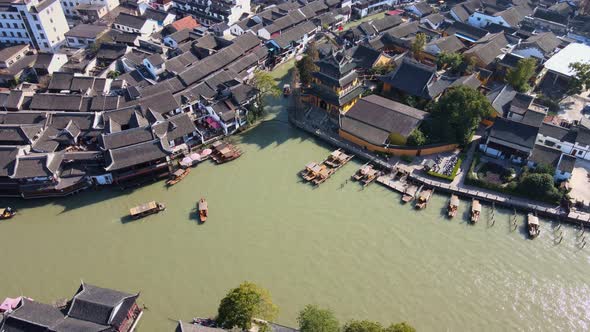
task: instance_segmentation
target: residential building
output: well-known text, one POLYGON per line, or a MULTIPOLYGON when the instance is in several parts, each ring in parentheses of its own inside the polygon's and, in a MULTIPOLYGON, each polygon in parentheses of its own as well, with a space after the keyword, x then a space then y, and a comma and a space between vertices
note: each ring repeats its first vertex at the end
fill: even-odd
POLYGON ((540 8, 542 7, 537 7, 531 16, 527 17, 528 22, 532 23, 536 30, 541 31, 550 31, 559 36, 567 35, 568 29, 568 17, 550 9, 540 8))
POLYGON ((561 181, 568 180, 571 176, 576 161, 576 157, 562 152, 562 151, 556 148, 544 146, 536 143, 527 164, 530 167, 534 168, 543 165, 548 166, 554 169, 554 177, 555 181, 561 181))
POLYGON ((157 31, 158 31, 158 22, 148 18, 140 16, 137 16, 125 13, 120 13, 116 18, 113 24, 113 28, 120 31, 125 32, 137 34, 141 36, 146 37, 157 31))
POLYGON ((25 2, 5 2, 0 4, 0 43, 9 44, 30 44, 37 49, 46 52, 54 52, 65 43, 65 34, 69 29, 66 19, 59 1, 55 0, 33 0, 25 2))
POLYGON ((446 21, 445 16, 439 13, 435 13, 431 14, 421 18, 420 21, 421 24, 424 24, 431 29, 436 30, 438 30, 446 21))
POLYGON ((94 24, 79 24, 68 31, 65 35, 68 46, 74 48, 83 48, 95 43, 97 39, 101 38, 104 35, 108 32, 109 28, 106 26, 94 24))
POLYGON ((30 48, 28 44, 18 44, 20 45, 9 46, 0 50, 0 84, 4 85, 8 85, 11 83, 16 83, 35 63, 37 56, 30 48))
POLYGON ((429 2, 423 1, 421 2, 416 2, 410 5, 405 7, 405 11, 406 11, 412 14, 418 18, 421 18, 429 15, 433 13, 434 12, 434 8, 427 3, 429 2))
POLYGON ((517 45, 513 50, 512 53, 516 54, 522 57, 534 57, 541 63, 550 58, 559 48, 561 44, 561 40, 556 37, 552 32, 543 32, 531 36, 517 45))
POLYGON ((238 0, 216 1, 188 0, 178 0, 174 2, 174 7, 181 13, 192 16, 201 24, 208 26, 223 22, 227 23, 230 26, 239 21, 244 14, 250 14, 251 10, 250 5, 250 0, 238 0))
POLYGON ((343 51, 333 52, 332 53, 316 62, 316 64, 319 68, 319 71, 314 73, 314 81, 309 92, 309 103, 324 110, 333 117, 338 117, 340 114, 345 113, 359 100, 361 95, 364 90, 362 83, 355 69, 356 65, 352 58, 343 51))
POLYGON ((56 53, 38 53, 35 63, 33 66, 37 76, 47 75, 51 75, 55 72, 59 71, 68 61, 68 57, 66 54, 56 53))
POLYGON ((488 128, 480 144, 480 150, 487 155, 498 158, 510 160, 515 163, 520 164, 524 163, 530 156, 534 148, 539 127, 532 126, 524 123, 504 118, 497 118, 492 126, 488 128))
POLYGON ((579 43, 572 43, 553 55, 544 63, 544 67, 539 75, 542 78, 538 88, 541 92, 549 96, 561 96, 569 87, 569 83, 574 72, 570 67, 570 64, 577 62, 581 62, 585 63, 590 62, 590 46, 579 43))
POLYGON ((491 13, 484 11, 476 11, 469 16, 468 21, 469 24, 480 28, 484 28, 491 24, 497 24, 506 27, 517 28, 524 17, 519 11, 516 7, 511 7, 501 11, 491 13))
POLYGON ((374 13, 381 12, 393 6, 394 5, 400 2, 397 0, 353 0, 352 3, 352 11, 353 15, 359 18, 362 18, 366 16, 370 15, 374 13))
POLYGON ((487 35, 476 41, 472 47, 463 53, 466 57, 472 58, 476 65, 482 68, 486 68, 493 64, 497 57, 505 53, 509 52, 511 48, 507 39, 503 32, 499 32, 499 33, 487 35))

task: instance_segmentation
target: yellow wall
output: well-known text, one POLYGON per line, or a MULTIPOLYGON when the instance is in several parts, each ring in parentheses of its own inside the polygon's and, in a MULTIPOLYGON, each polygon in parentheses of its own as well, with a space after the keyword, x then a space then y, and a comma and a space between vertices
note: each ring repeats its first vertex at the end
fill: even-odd
POLYGON ((389 64, 392 60, 393 59, 382 54, 380 54, 380 55, 373 65, 374 67, 389 64))
POLYGON ((450 144, 439 146, 418 148, 412 149, 406 149, 386 148, 382 146, 375 145, 365 141, 342 130, 339 130, 339 136, 362 147, 366 147, 369 151, 385 153, 398 156, 414 156, 419 155, 423 156, 438 153, 447 152, 455 150, 458 146, 458 144, 450 144))

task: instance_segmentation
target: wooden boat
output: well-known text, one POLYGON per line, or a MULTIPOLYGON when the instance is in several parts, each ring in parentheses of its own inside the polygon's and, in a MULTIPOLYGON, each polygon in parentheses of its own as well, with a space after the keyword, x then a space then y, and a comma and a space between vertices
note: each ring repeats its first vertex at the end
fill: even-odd
POLYGON ((10 219, 11 218, 15 216, 17 212, 16 210, 9 207, 5 207, 7 208, 0 208, 0 220, 10 219))
POLYGON ((368 163, 361 166, 361 167, 352 177, 353 180, 358 181, 359 181, 366 176, 366 175, 373 167, 369 164, 368 163))
POLYGON ((236 159, 242 155, 241 151, 236 147, 230 144, 226 143, 219 142, 215 142, 212 146, 213 150, 211 157, 215 162, 219 164, 231 161, 236 159))
POLYGON ((373 168, 370 168, 364 178, 360 179, 364 186, 370 185, 369 184, 372 182, 379 176, 380 172, 373 168))
POLYGON ((457 213, 459 204, 459 198, 457 195, 453 194, 450 199, 448 207, 448 217, 451 218, 455 217, 457 213))
POLYGON ((205 222, 207 220, 208 214, 208 205, 207 201, 203 198, 201 198, 198 203, 198 206, 197 206, 199 213, 200 220, 201 222, 205 222))
POLYGON ((344 153, 341 149, 336 149, 338 150, 333 151, 324 162, 327 166, 338 169, 344 165, 352 159, 353 157, 352 155, 348 155, 344 153))
POLYGON ((318 185, 323 183, 324 182, 333 174, 334 170, 322 164, 323 165, 320 165, 321 168, 317 175, 312 181, 315 185, 318 185))
POLYGON ((426 189, 421 191, 416 204, 416 209, 425 209, 427 206, 428 202, 432 195, 433 191, 432 189, 426 189))
POLYGON ((479 201, 480 200, 473 199, 472 201, 471 214, 470 218, 471 222, 475 224, 476 223, 478 222, 481 212, 481 205, 479 201))
POLYGON ((527 225, 529 233, 529 236, 533 239, 537 237, 540 233, 540 224, 537 216, 531 213, 529 213, 527 217, 527 225))
POLYGON ((408 185, 404 191, 404 192, 401 199, 403 203, 408 203, 414 200, 417 190, 418 192, 418 187, 414 185, 408 185))
POLYGON ((171 178, 166 181, 166 184, 170 186, 174 185, 179 182, 190 173, 191 168, 187 168, 185 169, 179 169, 177 170, 173 173, 172 174, 171 178))
POLYGON ((151 202, 146 203, 130 209, 130 215, 132 219, 137 219, 145 217, 152 214, 158 213, 165 210, 166 207, 161 203, 155 201, 151 201, 151 202))
POLYGON ((321 166, 319 165, 315 162, 311 162, 306 165, 305 169, 300 172, 300 174, 304 180, 309 181, 311 181, 315 179, 321 170, 321 166))

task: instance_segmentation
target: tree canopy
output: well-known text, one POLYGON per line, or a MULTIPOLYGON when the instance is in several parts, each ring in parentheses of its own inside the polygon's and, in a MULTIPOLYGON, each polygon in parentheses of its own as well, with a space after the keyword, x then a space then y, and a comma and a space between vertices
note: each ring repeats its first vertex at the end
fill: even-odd
POLYGON ((384 330, 384 332, 416 332, 416 329, 407 323, 405 322, 400 322, 402 323, 393 324, 384 330))
POLYGON ((307 305, 299 314, 297 319, 299 326, 301 332, 339 332, 339 323, 330 309, 322 309, 315 305, 307 305))
POLYGON ((465 86, 459 86, 450 89, 432 106, 432 119, 429 121, 430 137, 435 137, 444 142, 456 142, 460 144, 467 144, 470 137, 482 119, 491 115, 493 110, 489 101, 481 92, 465 86))
POLYGON ((407 139, 407 140, 406 144, 410 146, 420 146, 426 144, 427 139, 423 132, 420 129, 416 128, 410 134, 407 139))
POLYGON ((507 71, 506 77, 506 81, 516 90, 520 92, 524 92, 528 91, 531 87, 528 83, 531 78, 535 74, 537 62, 534 58, 522 58, 517 62, 516 68, 512 68, 507 71))
POLYGON ((384 331, 383 327, 380 323, 367 320, 351 320, 344 325, 342 332, 382 332, 384 331))
POLYGON ((572 95, 574 94, 578 94, 590 88, 590 63, 575 62, 569 65, 570 69, 575 73, 570 81, 570 85, 569 89, 568 94, 572 95))
POLYGON ((463 63, 463 57, 461 54, 454 52, 442 52, 437 55, 436 63, 439 68, 447 68, 453 71, 457 71, 463 63))
POLYGON ((555 187, 553 175, 546 173, 533 173, 532 172, 523 174, 517 186, 517 190, 521 193, 535 199, 558 201, 560 194, 559 190, 555 187))
POLYGON ((227 295, 222 299, 218 309, 218 314, 216 320, 221 327, 227 329, 231 329, 235 327, 246 330, 251 328, 252 318, 258 318, 266 320, 273 320, 278 312, 277 306, 273 304, 269 292, 253 283, 248 282, 244 282, 237 287, 229 291, 227 295))
POLYGON ((300 81, 304 86, 308 86, 311 84, 313 77, 313 73, 317 71, 318 67, 316 66, 314 61, 311 56, 305 55, 302 59, 296 62, 296 67, 299 71, 300 81))
POLYGON ((281 91, 276 82, 274 78, 267 72, 260 70, 255 70, 254 77, 251 83, 258 91, 256 98, 255 106, 252 109, 256 118, 260 116, 264 113, 265 100, 264 98, 268 96, 276 96, 280 95, 281 91))
POLYGON ((414 40, 411 45, 410 49, 412 53, 412 54, 415 58, 419 58, 421 52, 423 51, 426 44, 427 39, 425 34, 423 33, 417 33, 414 40))

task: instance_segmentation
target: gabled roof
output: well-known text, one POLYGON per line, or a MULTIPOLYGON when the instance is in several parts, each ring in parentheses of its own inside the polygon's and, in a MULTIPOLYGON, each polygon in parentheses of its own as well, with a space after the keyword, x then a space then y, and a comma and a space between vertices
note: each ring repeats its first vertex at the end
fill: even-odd
POLYGON ((56 308, 50 305, 41 303, 22 297, 21 300, 21 306, 19 307, 6 318, 2 327, 8 332, 16 331, 48 331, 52 327, 56 325, 64 319, 64 315, 56 308))
POLYGON ((116 18, 114 22, 115 24, 119 24, 119 25, 131 27, 135 29, 140 29, 143 27, 147 20, 147 18, 133 15, 125 13, 120 13, 116 18))
POLYGON ((481 7, 481 2, 477 0, 474 0, 470 1, 466 1, 453 6, 451 9, 455 14, 462 22, 466 22, 468 20, 469 16, 475 12, 475 10, 481 7))
POLYGON ((576 141, 577 132, 576 130, 563 127, 548 123, 544 122, 541 126, 539 130, 539 134, 559 140, 559 141, 573 143, 576 141))
POLYGON ((519 24, 524 18, 524 16, 520 14, 516 7, 511 7, 507 9, 493 14, 493 16, 497 17, 501 17, 512 27, 517 27, 519 24))
POLYGON ((146 19, 151 19, 157 22, 163 22, 169 14, 168 12, 156 9, 151 8, 147 7, 143 15, 143 17, 148 18, 146 19))
POLYGON ((165 142, 159 139, 145 142, 120 148, 108 150, 108 154, 106 158, 107 167, 105 167, 105 171, 114 171, 122 169, 147 162, 159 160, 164 158, 169 154, 168 150, 164 147, 165 142))
POLYGON ((82 96, 80 95, 49 94, 35 94, 32 98, 30 109, 37 110, 60 111, 80 111, 82 100, 82 96))
POLYGON ((34 154, 25 156, 21 155, 17 157, 14 172, 10 177, 14 179, 22 179, 38 177, 50 177, 56 175, 64 155, 60 153, 50 153, 48 154, 34 154))
POLYGON ((109 325, 114 309, 126 299, 136 297, 136 295, 125 293, 110 289, 98 287, 83 283, 75 296, 74 296, 68 312, 68 316, 74 318, 103 325, 109 325))
POLYGON ((406 137, 416 128, 427 115, 427 113, 411 107, 377 95, 370 95, 359 100, 341 119, 342 123, 341 129, 364 140, 377 145, 381 145, 385 143, 392 132, 400 135, 406 137))
POLYGON ((503 32, 500 33, 487 35, 482 38, 476 42, 474 46, 468 50, 463 53, 466 55, 472 55, 477 57, 486 66, 492 63, 499 55, 504 53, 503 50, 509 43, 505 36, 503 32))
POLYGON ((48 87, 49 90, 69 90, 71 83, 74 77, 74 73, 62 72, 54 72, 52 76, 49 84, 48 87))
POLYGON ((149 141, 154 139, 151 128, 147 127, 136 127, 121 131, 108 134, 102 134, 101 138, 102 146, 105 150, 121 148, 122 147, 137 144, 143 142, 149 141))
POLYGON ((522 49, 530 47, 536 47, 542 51, 544 55, 548 55, 555 51, 561 44, 561 41, 551 32, 543 32, 538 34, 533 35, 522 42, 517 46, 517 49, 522 49))
POLYGON ((431 96, 429 92, 429 85, 435 76, 436 74, 436 68, 415 61, 407 58, 405 58, 400 65, 390 73, 382 77, 381 80, 392 86, 392 87, 405 93, 413 96, 431 99, 431 96))
POLYGON ((311 21, 308 21, 288 29, 284 31, 277 37, 273 39, 279 47, 283 49, 287 48, 294 42, 300 41, 304 36, 309 34, 316 30, 317 26, 311 21))
POLYGON ((193 122, 190 118, 187 113, 182 113, 169 118, 166 121, 155 124, 152 127, 156 135, 161 138, 164 137, 169 140, 173 140, 191 134, 197 130, 193 122))
POLYGON ((66 37, 72 37, 92 39, 100 36, 108 30, 109 27, 95 24, 78 24, 67 32, 65 34, 66 37))
POLYGON ((514 144, 525 148, 532 149, 535 144, 536 138, 539 128, 515 121, 498 117, 490 128, 490 138, 493 138, 498 141, 514 144))
POLYGON ((460 38, 465 39, 469 41, 474 42, 482 38, 488 34, 487 30, 482 29, 460 22, 453 22, 453 24, 448 27, 445 31, 448 35, 454 35, 460 38))
POLYGON ((427 15, 433 12, 434 10, 431 5, 427 3, 429 2, 423 1, 422 2, 418 2, 413 4, 412 6, 414 6, 422 15, 423 16, 427 15))
POLYGON ((14 168, 17 156, 21 149, 17 146, 10 146, 6 145, 4 146, 0 146, 0 177, 6 177, 14 173, 14 168))
POLYGON ((187 29, 191 30, 201 25, 192 17, 193 16, 188 15, 171 23, 170 26, 174 28, 176 31, 180 31, 186 29, 187 29))
MULTIPOLYGON (((465 48, 465 44, 463 44, 459 38, 454 35, 448 36, 436 39, 426 44, 424 51, 429 53, 435 49, 439 50, 441 52, 445 52, 449 53, 458 52, 465 48)), ((438 54, 438 52, 433 54, 434 55, 438 54)))
POLYGON ((535 18, 544 20, 563 25, 567 25, 568 23, 568 17, 560 14, 557 12, 539 7, 538 7, 534 9, 533 17, 535 18))

